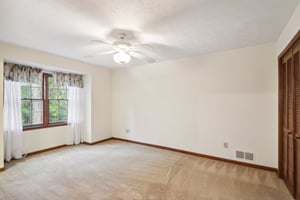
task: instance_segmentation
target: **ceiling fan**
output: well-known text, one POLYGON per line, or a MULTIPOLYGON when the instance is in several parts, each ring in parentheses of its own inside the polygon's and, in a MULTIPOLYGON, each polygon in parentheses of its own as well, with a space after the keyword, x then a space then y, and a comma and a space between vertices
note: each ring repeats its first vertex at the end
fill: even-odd
POLYGON ((114 54, 113 59, 116 63, 121 64, 126 64, 130 62, 132 56, 133 57, 151 63, 155 62, 155 59, 154 59, 150 57, 146 56, 139 52, 141 50, 152 50, 152 46, 148 44, 141 44, 133 45, 125 40, 127 35, 125 34, 127 33, 119 33, 119 40, 115 41, 112 43, 106 41, 100 40, 92 40, 93 42, 97 42, 106 45, 111 46, 112 50, 101 52, 91 55, 85 56, 88 57, 94 57, 107 54, 114 54))

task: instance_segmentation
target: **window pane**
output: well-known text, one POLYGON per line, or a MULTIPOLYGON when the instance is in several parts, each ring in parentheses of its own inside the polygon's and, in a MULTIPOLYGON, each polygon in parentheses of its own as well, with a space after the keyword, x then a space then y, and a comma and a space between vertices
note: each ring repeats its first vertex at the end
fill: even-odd
POLYGON ((43 124, 43 112, 32 112, 32 125, 36 125, 43 124))
POLYGON ((49 123, 56 123, 58 120, 58 101, 56 100, 49 100, 49 123))
POLYGON ((59 89, 58 92, 58 99, 67 99, 67 89, 59 89))
POLYGON ((50 77, 48 79, 48 88, 49 108, 49 123, 56 123, 63 122, 67 122, 68 110, 67 91, 67 87, 57 86, 53 84, 53 79, 54 78, 50 77))
POLYGON ((23 126, 26 126, 43 124, 43 101, 41 100, 22 100, 21 106, 22 116, 22 122, 23 126))
POLYGON ((31 112, 31 105, 30 100, 22 100, 21 106, 22 116, 22 122, 23 126, 27 126, 31 124, 30 114, 31 112))
POLYGON ((55 88, 49 88, 48 92, 49 90, 48 97, 50 99, 56 99, 57 97, 57 89, 55 88))
POLYGON ((25 84, 21 86, 21 98, 24 99, 30 99, 31 97, 31 89, 29 84, 25 84))
POLYGON ((49 99, 67 99, 67 87, 63 86, 58 86, 54 85, 53 81, 53 77, 49 77, 48 80, 48 93, 49 99))
POLYGON ((67 118, 68 110, 67 106, 68 104, 67 100, 49 100, 49 123, 66 122, 67 122, 67 118))
POLYGON ((68 103, 67 100, 60 100, 59 103, 59 108, 58 119, 59 121, 63 121, 65 122, 67 121, 68 111, 68 106, 67 108, 68 103))
POLYGON ((43 110, 42 89, 42 85, 33 84, 27 83, 22 83, 21 88, 21 95, 22 101, 21 105, 22 117, 22 122, 23 126, 27 126, 34 125, 43 124, 43 110))
POLYGON ((32 99, 42 99, 42 87, 36 86, 32 86, 31 89, 32 99))
POLYGON ((48 87, 54 87, 53 78, 54 77, 48 77, 48 87))
POLYGON ((32 112, 43 112, 43 101, 41 100, 32 100, 32 112))

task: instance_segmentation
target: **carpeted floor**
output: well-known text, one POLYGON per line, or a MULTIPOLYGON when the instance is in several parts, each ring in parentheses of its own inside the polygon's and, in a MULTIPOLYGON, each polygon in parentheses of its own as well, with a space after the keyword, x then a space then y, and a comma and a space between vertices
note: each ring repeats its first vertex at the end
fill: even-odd
POLYGON ((68 147, 19 160, 6 163, 6 170, 0 174, 0 200, 45 200, 66 200, 70 199, 87 200, 141 200, 215 200, 243 200, 283 200, 292 199, 283 183, 274 173, 222 162, 144 146, 114 140, 92 146, 83 145, 68 147))

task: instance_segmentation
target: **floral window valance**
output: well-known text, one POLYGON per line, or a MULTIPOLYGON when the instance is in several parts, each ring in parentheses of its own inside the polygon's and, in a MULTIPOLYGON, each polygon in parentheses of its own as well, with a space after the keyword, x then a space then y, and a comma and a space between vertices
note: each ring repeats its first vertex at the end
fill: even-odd
POLYGON ((54 84, 55 84, 59 86, 65 86, 78 87, 83 88, 83 77, 82 75, 69 73, 54 72, 53 74, 54 84))
MULTIPOLYGON (((37 84, 42 84, 43 77, 43 70, 42 69, 24 65, 9 63, 4 62, 4 79, 13 81, 18 82, 37 84)), ((51 72, 52 76, 53 74, 54 84, 55 84, 59 86, 63 86, 78 87, 83 88, 83 75, 70 73, 55 72, 51 72)))
POLYGON ((5 80, 9 80, 17 82, 31 83, 36 84, 41 84, 42 82, 42 70, 38 68, 35 68, 28 66, 17 64, 8 63, 4 63, 4 78, 5 80))

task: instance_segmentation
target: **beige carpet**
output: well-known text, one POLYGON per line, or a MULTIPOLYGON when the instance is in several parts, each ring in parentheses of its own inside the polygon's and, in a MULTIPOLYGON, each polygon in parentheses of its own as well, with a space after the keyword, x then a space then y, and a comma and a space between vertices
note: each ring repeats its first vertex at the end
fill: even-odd
POLYGON ((147 200, 213 200, 217 199, 226 200, 244 199, 249 200, 279 200, 292 199, 283 183, 274 173, 222 162, 144 146, 118 141, 110 141, 92 146, 82 145, 70 147, 33 156, 6 164, 6 170, 0 174, 0 200, 42 200, 46 199, 53 200, 62 200, 74 199, 83 200, 90 199, 100 200, 104 199, 109 200, 147 200))

